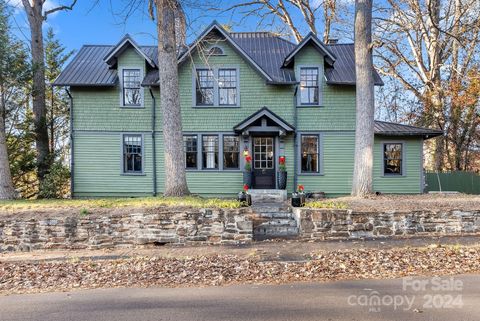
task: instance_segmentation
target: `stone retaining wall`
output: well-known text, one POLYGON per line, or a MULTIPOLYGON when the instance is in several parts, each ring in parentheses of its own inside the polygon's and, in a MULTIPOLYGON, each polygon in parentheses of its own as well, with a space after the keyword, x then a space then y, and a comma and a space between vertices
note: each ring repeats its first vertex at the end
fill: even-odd
POLYGON ((350 210, 333 210, 296 208, 293 212, 298 225, 300 237, 308 239, 350 239, 403 236, 455 235, 480 233, 480 210, 472 211, 461 211, 457 210, 445 211, 419 211, 397 212, 396 211, 379 213, 369 212, 354 212, 350 210))
POLYGON ((253 236, 252 216, 250 209, 235 209, 229 210, 213 209, 170 209, 166 208, 125 215, 109 215, 59 216, 48 218, 18 218, 0 219, 0 252, 7 251, 27 251, 35 249, 91 249, 140 246, 147 245, 161 245, 166 243, 181 244, 203 243, 208 244, 220 244, 250 242, 253 236))

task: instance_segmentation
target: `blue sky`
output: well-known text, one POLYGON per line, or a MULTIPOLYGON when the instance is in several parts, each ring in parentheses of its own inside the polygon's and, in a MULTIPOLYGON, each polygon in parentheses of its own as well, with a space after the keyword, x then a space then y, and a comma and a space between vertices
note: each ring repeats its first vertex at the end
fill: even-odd
MULTIPOLYGON (((95 0, 79 0, 73 11, 57 13, 49 17, 46 23, 46 27, 52 27, 62 44, 70 50, 78 50, 83 44, 115 44, 126 33, 131 34, 138 43, 144 45, 155 44, 156 34, 155 23, 149 18, 146 8, 146 4, 136 11, 126 21, 122 16, 123 9, 129 0, 99 0, 95 6, 95 0)), ((191 40, 208 25, 214 20, 224 24, 232 25, 234 31, 252 31, 257 30, 258 17, 251 17, 241 22, 241 14, 222 13, 218 10, 207 10, 203 8, 187 8, 187 18, 190 22, 188 33, 189 40, 191 40)), ((9 0, 13 4, 17 3, 18 8, 14 17, 17 35, 28 42, 29 34, 28 25, 22 7, 18 5, 19 0, 9 0)), ((217 6, 224 8, 241 0, 207 0, 215 2, 217 6)), ((69 4, 71 0, 47 0, 47 7, 52 7, 61 4, 69 4)), ((294 14, 293 19, 301 18, 294 14)), ((306 29, 301 31, 306 33, 306 29)))

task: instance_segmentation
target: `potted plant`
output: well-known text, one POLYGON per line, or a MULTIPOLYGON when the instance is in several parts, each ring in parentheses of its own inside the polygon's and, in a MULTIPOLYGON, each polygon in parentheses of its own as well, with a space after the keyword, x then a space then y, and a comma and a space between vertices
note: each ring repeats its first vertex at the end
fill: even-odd
POLYGON ((277 177, 277 184, 279 189, 286 189, 287 181, 287 174, 285 160, 285 156, 280 156, 279 159, 279 169, 277 177))
POLYGON ((305 201, 304 186, 300 184, 297 187, 297 191, 293 193, 292 194, 292 198, 291 203, 292 207, 301 207, 305 206, 305 201))
POLYGON ((244 185, 251 186, 252 186, 252 165, 251 163, 252 159, 250 155, 249 154, 248 150, 245 150, 244 152, 244 156, 245 162, 243 174, 243 181, 244 185))
POLYGON ((247 184, 244 184, 243 189, 243 191, 238 194, 238 200, 241 204, 243 206, 251 206, 252 202, 251 199, 251 195, 248 193, 249 187, 247 184))

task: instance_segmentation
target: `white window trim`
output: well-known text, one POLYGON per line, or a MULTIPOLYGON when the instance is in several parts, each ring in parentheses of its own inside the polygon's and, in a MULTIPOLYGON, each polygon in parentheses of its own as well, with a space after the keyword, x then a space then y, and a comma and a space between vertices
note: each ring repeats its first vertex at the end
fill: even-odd
POLYGON ((123 71, 126 70, 130 70, 134 69, 140 71, 140 77, 141 83, 144 78, 144 71, 142 67, 138 66, 123 66, 118 69, 119 74, 118 75, 120 87, 120 107, 126 109, 134 109, 145 108, 144 103, 144 88, 140 85, 141 102, 140 105, 136 106, 130 105, 125 105, 124 103, 123 90, 123 71))
POLYGON ((406 142, 404 141, 392 140, 393 141, 385 140, 381 142, 381 167, 380 165, 381 171, 381 177, 388 178, 402 177, 406 177, 407 176, 406 169, 406 142), (402 146, 402 165, 401 169, 402 173, 400 174, 385 174, 384 153, 384 149, 386 144, 401 144, 402 146))
POLYGON ((313 107, 320 107, 324 106, 323 92, 324 88, 324 69, 323 65, 319 64, 314 64, 310 65, 300 65, 296 66, 296 78, 299 82, 298 87, 296 103, 297 101, 297 107, 306 107, 304 108, 313 107), (317 68, 318 70, 318 91, 319 89, 318 103, 316 104, 302 104, 301 100, 300 87, 300 72, 302 68, 317 68))
POLYGON ((240 85, 240 67, 237 65, 227 65, 215 66, 201 65, 197 65, 192 68, 192 106, 195 108, 240 108, 240 98, 241 94, 240 85), (232 105, 220 105, 219 101, 218 70, 221 69, 236 69, 237 87, 237 95, 236 104, 232 105), (214 83, 214 89, 213 87, 214 95, 214 100, 213 105, 198 105, 196 99, 197 69, 209 69, 213 71, 214 83))
POLYGON ((120 162, 121 175, 124 176, 146 176, 145 171, 145 136, 143 133, 133 132, 125 132, 120 135, 121 136, 120 153, 121 157, 120 162), (125 136, 139 136, 141 137, 141 141, 142 155, 141 153, 142 161, 142 171, 140 172, 126 172, 125 170, 124 157, 124 140, 125 136))

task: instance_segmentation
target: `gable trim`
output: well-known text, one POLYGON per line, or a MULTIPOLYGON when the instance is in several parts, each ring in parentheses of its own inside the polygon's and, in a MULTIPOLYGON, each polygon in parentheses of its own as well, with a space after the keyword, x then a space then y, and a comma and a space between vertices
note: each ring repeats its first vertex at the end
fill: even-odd
POLYGON ((271 111, 266 107, 264 107, 248 117, 240 123, 233 127, 236 132, 240 132, 249 127, 253 123, 259 119, 263 117, 269 118, 277 124, 281 128, 288 132, 294 132, 295 128, 287 122, 277 115, 271 111))
POLYGON ((138 54, 142 56, 153 68, 156 68, 157 66, 153 60, 147 56, 130 36, 129 34, 126 34, 120 41, 104 58, 105 64, 106 62, 109 66, 113 66, 113 62, 117 55, 118 54, 124 50, 126 45, 129 44, 136 50, 138 54))
POLYGON ((329 65, 333 66, 334 62, 335 62, 336 58, 332 52, 312 33, 310 32, 297 46, 290 54, 288 54, 284 61, 284 65, 285 67, 289 65, 296 54, 302 49, 311 41, 316 45, 317 49, 318 49, 323 53, 326 58, 326 62, 330 64, 329 65))
POLYGON ((238 54, 240 54, 255 70, 261 74, 263 78, 270 82, 274 80, 250 57, 236 42, 235 42, 227 32, 219 25, 217 21, 214 21, 211 25, 204 30, 201 35, 197 38, 193 44, 189 46, 188 50, 183 53, 179 58, 178 63, 179 65, 183 63, 186 59, 198 45, 211 31, 216 30, 225 38, 238 54))

